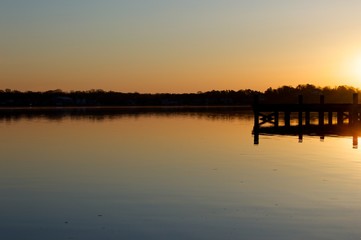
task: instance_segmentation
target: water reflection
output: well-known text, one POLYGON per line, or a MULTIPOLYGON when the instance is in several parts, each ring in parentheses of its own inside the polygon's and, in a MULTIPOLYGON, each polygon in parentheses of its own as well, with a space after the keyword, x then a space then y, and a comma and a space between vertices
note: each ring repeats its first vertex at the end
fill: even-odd
POLYGON ((0 192, 0 238, 8 240, 69 239, 77 240, 118 239, 188 239, 192 240, 245 239, 296 239, 356 239, 361 237, 359 225, 361 218, 361 175, 360 148, 356 151, 348 147, 349 139, 332 137, 320 145, 318 138, 304 138, 304 143, 300 144, 283 135, 261 136, 262 145, 254 146, 252 140, 253 114, 237 109, 233 110, 175 111, 131 111, 127 109, 80 114, 59 112, 30 114, 21 113, 2 115, 0 123, 0 192))
POLYGON ((203 118, 211 120, 230 120, 243 118, 247 119, 251 119, 253 115, 248 108, 242 107, 99 107, 77 108, 4 108, 0 109, 0 121, 17 121, 23 119, 29 119, 27 120, 42 118, 50 120, 61 120, 66 118, 75 119, 87 119, 97 121, 126 118, 139 118, 145 116, 169 117, 174 116, 189 117, 202 119, 203 118))

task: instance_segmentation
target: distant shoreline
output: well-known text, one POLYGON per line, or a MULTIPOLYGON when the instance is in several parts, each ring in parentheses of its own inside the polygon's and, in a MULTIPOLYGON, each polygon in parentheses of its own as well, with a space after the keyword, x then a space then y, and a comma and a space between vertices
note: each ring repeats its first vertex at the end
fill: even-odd
POLYGON ((36 108, 95 108, 99 107, 104 108, 173 108, 228 107, 240 107, 253 105, 254 97, 259 96, 260 103, 298 103, 298 95, 302 95, 305 103, 319 103, 320 95, 324 96, 325 102, 338 103, 348 103, 352 102, 352 93, 361 93, 359 89, 347 86, 329 87, 319 87, 308 84, 295 87, 288 86, 283 86, 275 89, 269 88, 263 92, 247 89, 240 90, 236 91, 232 90, 213 91, 204 92, 175 94, 167 93, 152 94, 136 93, 126 93, 100 90, 80 91, 64 92, 61 90, 52 90, 44 92, 23 92, 8 89, 0 90, 0 108, 19 108, 23 109, 36 108))

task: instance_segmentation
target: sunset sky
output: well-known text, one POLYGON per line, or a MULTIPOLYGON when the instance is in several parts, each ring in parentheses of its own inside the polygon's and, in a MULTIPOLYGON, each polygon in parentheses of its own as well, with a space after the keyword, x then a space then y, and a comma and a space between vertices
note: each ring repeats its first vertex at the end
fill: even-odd
POLYGON ((50 89, 75 90, 101 89, 128 92, 152 93, 159 92, 191 92, 228 89, 235 90, 250 88, 263 91, 269 87, 310 83, 319 86, 351 85, 361 89, 361 0, 257 0, 247 1, 237 0, 46 0, 0 0, 0 89, 9 89, 41 91, 50 89))

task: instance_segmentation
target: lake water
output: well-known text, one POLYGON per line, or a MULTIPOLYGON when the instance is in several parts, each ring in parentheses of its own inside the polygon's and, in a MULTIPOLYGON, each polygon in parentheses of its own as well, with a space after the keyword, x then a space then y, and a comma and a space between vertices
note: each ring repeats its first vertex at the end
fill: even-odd
POLYGON ((322 140, 317 136, 304 136, 301 144, 296 136, 260 135, 258 145, 254 145, 252 132, 253 118, 250 113, 241 111, 202 111, 153 112, 133 113, 129 111, 125 113, 85 114, 67 114, 7 115, 0 118, 0 192, 0 239, 12 240, 29 239, 204 239, 361 239, 361 150, 353 147, 352 137, 326 137, 322 140))

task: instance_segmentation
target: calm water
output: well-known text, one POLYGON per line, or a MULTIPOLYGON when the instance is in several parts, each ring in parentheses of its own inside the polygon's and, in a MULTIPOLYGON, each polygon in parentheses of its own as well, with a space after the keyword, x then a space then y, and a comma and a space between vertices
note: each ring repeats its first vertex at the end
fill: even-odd
POLYGON ((361 151, 352 147, 352 137, 327 137, 322 141, 317 137, 304 136, 303 143, 299 143, 297 136, 260 136, 259 145, 254 145, 252 136, 253 118, 249 113, 217 113, 205 112, 149 113, 142 114, 68 115, 7 116, 0 119, 0 192, 0 239, 53 239, 274 239, 361 239, 361 151))

